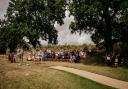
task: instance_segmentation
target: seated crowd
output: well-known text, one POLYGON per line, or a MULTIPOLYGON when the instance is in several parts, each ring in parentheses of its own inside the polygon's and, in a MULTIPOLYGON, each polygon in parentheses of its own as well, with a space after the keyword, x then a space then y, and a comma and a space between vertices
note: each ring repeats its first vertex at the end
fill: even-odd
MULTIPOLYGON (((74 51, 64 51, 66 50, 53 51, 48 49, 46 50, 41 49, 37 48, 39 49, 32 49, 27 58, 27 61, 34 61, 36 63, 43 61, 66 61, 70 62, 79 63, 81 58, 85 58, 86 56, 86 52, 82 51, 72 50, 74 51)), ((9 57, 9 61, 12 63, 18 62, 20 62, 18 63, 23 62, 23 50, 22 48, 18 48, 16 54, 16 56, 14 52, 10 52, 9 57)))
POLYGON ((73 51, 63 51, 65 50, 55 51, 50 50, 46 49, 48 50, 36 49, 35 50, 33 49, 29 55, 30 56, 26 59, 29 61, 33 61, 37 62, 44 61, 66 61, 78 63, 80 62, 80 58, 85 58, 86 56, 86 52, 80 51, 80 52, 75 50, 73 51))
MULTIPOLYGON (((42 61, 62 61, 74 63, 79 63, 80 61, 80 59, 85 59, 87 55, 92 55, 93 52, 85 51, 72 50, 72 51, 61 50, 57 51, 53 51, 49 49, 45 50, 41 49, 37 48, 39 49, 33 49, 30 51, 28 56, 27 57, 27 61, 34 61, 36 63, 40 63, 42 61)), ((116 66, 121 66, 123 62, 123 60, 121 56, 122 55, 117 54, 119 55, 112 54, 114 55, 107 55, 106 58, 106 63, 111 66, 118 67, 116 66)), ((19 62, 19 63, 23 62, 23 50, 22 48, 18 48, 17 51, 16 55, 15 56, 14 52, 11 52, 9 55, 9 61, 12 63, 19 62)))

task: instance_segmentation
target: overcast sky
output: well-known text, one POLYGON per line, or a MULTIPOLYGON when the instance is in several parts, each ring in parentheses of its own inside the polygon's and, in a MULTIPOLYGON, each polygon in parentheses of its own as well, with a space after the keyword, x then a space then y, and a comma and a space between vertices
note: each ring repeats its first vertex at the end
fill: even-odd
MULTIPOLYGON (((71 34, 69 29, 69 25, 72 20, 73 22, 73 17, 68 18, 70 17, 68 17, 69 12, 67 10, 66 14, 66 18, 64 20, 64 25, 60 26, 57 24, 55 24, 56 29, 58 30, 58 38, 59 44, 63 44, 61 45, 66 44, 72 44, 76 45, 85 44, 83 43, 88 44, 94 43, 91 41, 90 35, 88 35, 84 33, 80 35, 78 33, 74 34, 71 34)), ((4 18, 3 17, 6 12, 6 8, 7 10, 9 0, 0 0, 0 18, 4 18)), ((44 41, 40 42, 43 44, 47 44, 48 43, 44 41)))

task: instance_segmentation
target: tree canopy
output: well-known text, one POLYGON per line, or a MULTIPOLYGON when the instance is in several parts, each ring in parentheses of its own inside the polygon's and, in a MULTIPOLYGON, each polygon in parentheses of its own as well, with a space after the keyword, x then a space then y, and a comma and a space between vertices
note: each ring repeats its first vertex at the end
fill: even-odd
POLYGON ((0 27, 0 37, 1 47, 3 43, 6 48, 11 48, 9 49, 14 50, 17 46, 19 44, 22 42, 23 42, 23 37, 26 37, 33 46, 36 47, 37 44, 40 45, 40 43, 39 39, 46 40, 48 40, 48 43, 57 44, 58 31, 55 29, 54 25, 56 22, 61 25, 64 23, 63 20, 64 17, 65 19, 66 1, 67 0, 10 0, 6 15, 4 20, 1 20, 0 27), (3 37, 5 38, 2 38, 3 37), (2 40, 3 39, 5 40, 2 40))
POLYGON ((112 52, 112 47, 114 43, 119 42, 127 43, 128 42, 128 38, 126 37, 128 34, 128 0, 70 0, 69 6, 70 14, 74 16, 74 20, 75 21, 71 22, 70 27, 72 30, 72 32, 80 32, 91 33, 92 35, 91 37, 95 44, 96 42, 97 46, 101 46, 101 45, 105 47, 108 53, 112 52))

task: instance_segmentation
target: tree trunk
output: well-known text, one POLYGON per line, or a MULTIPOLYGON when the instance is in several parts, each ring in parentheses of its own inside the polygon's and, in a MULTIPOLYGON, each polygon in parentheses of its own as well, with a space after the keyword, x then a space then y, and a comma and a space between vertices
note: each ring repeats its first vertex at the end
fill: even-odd
POLYGON ((105 14, 105 18, 106 28, 105 26, 106 29, 105 34, 105 38, 104 36, 105 40, 106 52, 107 54, 111 54, 113 49, 112 45, 113 47, 112 40, 112 31, 111 18, 109 14, 107 14, 106 16, 105 14))

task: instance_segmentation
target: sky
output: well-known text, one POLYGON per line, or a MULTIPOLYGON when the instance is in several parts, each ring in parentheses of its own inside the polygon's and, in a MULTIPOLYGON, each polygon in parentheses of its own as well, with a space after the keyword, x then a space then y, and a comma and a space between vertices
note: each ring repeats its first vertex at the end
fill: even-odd
MULTIPOLYGON (((65 44, 74 45, 89 44, 90 44, 94 43, 92 42, 89 34, 82 33, 80 36, 79 33, 73 34, 71 34, 69 27, 70 22, 73 21, 74 18, 72 17, 74 16, 68 17, 69 13, 68 11, 64 12, 66 13, 66 18, 64 20, 64 24, 61 26, 57 24, 55 24, 55 26, 58 31, 58 44, 63 45, 65 44)), ((7 10, 9 0, 0 0, 0 19, 3 18, 5 13, 6 13, 6 8, 7 10)), ((48 43, 46 41, 42 41, 41 39, 41 43, 45 45, 48 43)))

